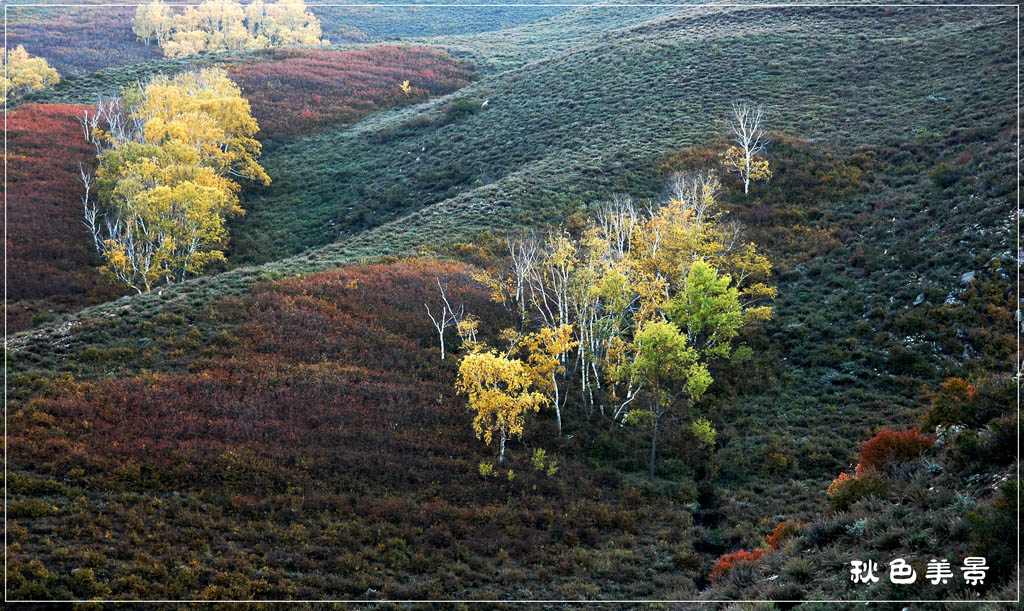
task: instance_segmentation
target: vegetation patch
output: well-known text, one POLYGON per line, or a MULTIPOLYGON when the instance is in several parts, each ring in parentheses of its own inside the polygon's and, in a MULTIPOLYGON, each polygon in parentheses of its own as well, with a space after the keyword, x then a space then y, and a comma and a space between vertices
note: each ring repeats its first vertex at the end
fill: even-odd
POLYGON ((377 110, 420 102, 430 97, 451 92, 468 84, 471 74, 465 65, 441 51, 424 47, 386 45, 348 51, 278 50, 269 55, 231 68, 229 75, 241 88, 252 107, 261 129, 259 138, 272 141, 288 140, 326 128, 351 123, 377 110))

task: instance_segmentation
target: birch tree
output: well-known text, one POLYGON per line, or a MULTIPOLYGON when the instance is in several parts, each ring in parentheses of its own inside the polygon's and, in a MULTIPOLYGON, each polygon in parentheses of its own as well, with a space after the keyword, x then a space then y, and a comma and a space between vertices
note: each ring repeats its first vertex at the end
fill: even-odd
MULTIPOLYGON (((452 327, 457 327, 464 317, 464 306, 460 305, 457 311, 450 303, 447 293, 447 283, 442 285, 440 278, 436 279, 442 303, 436 316, 432 313, 428 304, 424 303, 427 313, 439 335, 440 349, 440 360, 445 360, 446 353, 445 348, 445 329, 452 327)), ((459 335, 475 341, 476 333, 476 324, 469 320, 469 324, 464 324, 458 329, 459 335)))
POLYGON ((749 193, 749 186, 751 181, 770 179, 771 173, 768 162, 761 155, 769 142, 763 126, 764 106, 745 103, 733 103, 733 115, 730 125, 730 135, 735 145, 728 148, 724 154, 724 163, 731 171, 738 173, 744 184, 744 194, 749 193))
POLYGON ((503 463, 507 439, 513 437, 521 437, 524 431, 526 414, 535 412, 548 403, 548 399, 543 393, 533 390, 531 374, 528 367, 520 360, 500 355, 492 350, 467 354, 461 359, 456 386, 457 392, 467 395, 469 409, 475 413, 473 427, 476 435, 489 446, 496 435, 499 441, 498 462, 503 463))
POLYGON ((122 98, 100 102, 95 112, 82 115, 83 134, 96 148, 100 163, 95 178, 82 170, 84 219, 93 237, 95 247, 105 261, 104 272, 140 293, 149 291, 159 282, 180 282, 203 271, 211 263, 225 260, 221 247, 227 238, 226 217, 244 213, 238 203, 239 185, 231 178, 242 177, 269 184, 270 179, 256 161, 261 145, 252 137, 259 129, 239 91, 222 70, 212 69, 173 77, 156 77, 145 85, 124 90, 122 98))

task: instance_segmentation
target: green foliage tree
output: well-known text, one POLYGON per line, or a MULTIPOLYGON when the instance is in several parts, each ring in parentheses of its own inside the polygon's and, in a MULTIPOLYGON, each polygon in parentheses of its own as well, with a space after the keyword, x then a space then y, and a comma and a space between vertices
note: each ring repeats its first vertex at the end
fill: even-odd
POLYGON ((723 222, 717 199, 722 184, 712 171, 672 176, 665 203, 641 207, 625 196, 596 207, 591 218, 573 231, 554 231, 544 239, 527 232, 508 239, 506 266, 477 277, 491 292, 492 299, 505 305, 521 326, 518 335, 527 338, 536 328, 565 328, 574 336, 548 361, 548 384, 561 431, 565 412, 561 407, 575 385, 587 413, 610 419, 609 428, 614 431, 619 423, 649 423, 652 437, 649 471, 653 478, 659 434, 666 414, 677 412, 695 416, 690 430, 701 446, 714 447, 714 427, 705 415, 688 413, 712 382, 708 364, 731 356, 740 328, 769 318, 775 289, 768 284, 772 264, 750 243, 743 242, 736 224, 723 222))
POLYGON ((693 400, 698 400, 710 384, 712 380, 705 363, 701 362, 699 354, 691 347, 677 326, 671 323, 654 321, 645 324, 634 336, 635 358, 622 372, 644 381, 647 385, 650 398, 650 409, 646 412, 634 413, 633 417, 648 420, 651 430, 651 446, 649 460, 649 478, 654 478, 659 427, 666 414, 675 408, 680 395, 686 394, 693 400))

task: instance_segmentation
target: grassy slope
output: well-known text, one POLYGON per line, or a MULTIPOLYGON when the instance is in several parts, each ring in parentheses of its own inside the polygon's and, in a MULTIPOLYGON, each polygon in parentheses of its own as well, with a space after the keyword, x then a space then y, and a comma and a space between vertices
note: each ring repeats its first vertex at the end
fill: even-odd
MULTIPOLYGON (((211 298, 245 294, 258 278, 296 273, 475 236, 480 230, 540 219, 562 200, 618 189, 650 194, 656 187, 655 162, 665 151, 704 139, 737 91, 751 91, 771 106, 774 128, 811 138, 821 151, 871 145, 883 160, 862 190, 842 200, 823 202, 824 220, 837 231, 839 247, 780 273, 777 318, 768 328, 767 381, 753 382, 740 400, 723 399, 715 408, 728 420, 717 459, 729 488, 719 509, 726 521, 703 536, 724 545, 753 545, 751 524, 783 517, 811 518, 820 510, 821 492, 872 426, 914 423, 921 409, 920 385, 963 370, 1011 370, 1003 344, 987 347, 984 336, 963 343, 969 359, 943 345, 950 331, 914 322, 958 307, 941 305, 964 271, 979 270, 979 281, 990 287, 1009 282, 989 264, 994 256, 1011 263, 1012 147, 1013 57, 1005 42, 1013 36, 1010 14, 969 19, 967 13, 826 11, 791 10, 667 18, 603 38, 592 46, 529 65, 475 85, 469 94, 489 98, 488 108, 457 123, 421 126, 380 145, 366 136, 420 113, 440 114, 442 103, 372 117, 348 131, 296 142, 291 156, 331 164, 349 158, 361 183, 391 187, 375 166, 422 177, 410 153, 429 144, 437 160, 479 159, 470 171, 495 178, 446 200, 421 189, 410 197, 421 210, 309 253, 256 268, 244 268, 92 309, 12 340, 14 376, 36 370, 67 370, 86 378, 139 367, 134 359, 78 358, 87 346, 139 348, 133 329, 142 322, 161 319, 168 335, 180 337, 193 325, 200 331, 199 345, 230 324, 206 316, 211 298), (925 366, 907 371, 891 361, 893 341, 907 347, 925 366), (958 175, 940 186, 928 174, 946 160, 958 175), (787 499, 785 514, 757 502, 762 498, 787 499), (569 107, 584 125, 567 126, 560 119, 569 107), (781 455, 778 465, 750 461, 750 457, 781 455), (740 77, 731 67, 748 65, 752 57, 762 58, 740 77), (911 307, 917 293, 927 297, 922 308, 911 307), (868 322, 866 335, 853 325, 868 322), (936 245, 956 244, 954 252, 936 245)), ((296 202, 249 199, 253 217, 266 219, 261 231, 304 230, 311 243, 334 238, 319 222, 336 213, 350 179, 343 178, 320 192, 327 205, 305 219, 292 220, 296 202)), ((278 184, 318 184, 325 174, 276 163, 278 184)), ((198 353, 176 348, 147 362, 152 369, 178 370, 198 353)), ((32 376, 16 377, 15 398, 31 391, 32 376)), ((994 318, 990 323, 1005 333, 1007 321, 994 318)))
POLYGON ((233 256, 237 262, 265 261, 338 239, 342 232, 358 231, 437 202, 456 209, 472 201, 499 208, 512 202, 531 211, 572 200, 595 198, 615 189, 653 195, 658 179, 651 174, 659 155, 715 135, 732 99, 751 93, 771 106, 772 126, 828 146, 926 140, 957 125, 971 125, 983 117, 982 107, 1000 108, 1005 99, 994 99, 1007 54, 1002 43, 1010 25, 980 24, 961 12, 947 24, 933 11, 888 15, 876 9, 858 11, 789 9, 688 15, 655 20, 638 29, 604 35, 594 44, 487 78, 462 91, 424 106, 376 117, 346 130, 319 134, 275 151, 265 159, 276 184, 246 194, 247 216, 232 226, 233 256), (443 106, 461 98, 489 102, 481 112, 452 123, 443 121, 443 106), (961 34, 977 41, 976 49, 958 45, 956 55, 943 50, 961 34), (953 75, 966 68, 980 72, 978 80, 963 87, 953 75), (930 28, 910 38, 910 28, 930 28), (859 57, 857 66, 847 66, 849 56, 859 57))

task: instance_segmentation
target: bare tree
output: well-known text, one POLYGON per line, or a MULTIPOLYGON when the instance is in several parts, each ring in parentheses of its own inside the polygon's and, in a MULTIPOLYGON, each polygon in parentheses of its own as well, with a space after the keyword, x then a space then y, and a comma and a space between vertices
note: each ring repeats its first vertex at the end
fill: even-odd
POLYGON ((767 161, 759 157, 769 142, 763 125, 764 109, 762 105, 753 105, 745 103, 733 103, 733 116, 730 126, 730 135, 736 146, 732 147, 726 152, 725 161, 730 170, 738 173, 743 180, 745 194, 749 192, 749 185, 752 180, 769 179, 770 174, 767 161))
POLYGON ((456 326, 463 317, 464 313, 464 307, 460 305, 457 311, 452 307, 446 294, 447 286, 447 282, 442 285, 440 278, 436 278, 437 285, 440 291, 442 302, 441 309, 437 317, 432 314, 428 304, 424 303, 428 315, 439 333, 441 361, 445 359, 445 342, 444 333, 447 328, 456 326))
POLYGON ((628 195, 614 194, 611 202, 601 204, 597 207, 594 217, 601 236, 610 246, 612 256, 620 259, 629 253, 631 240, 633 231, 639 221, 640 212, 636 205, 628 195))
POLYGON ((519 235, 514 237, 510 234, 505 238, 510 257, 515 293, 514 298, 519 307, 520 323, 526 322, 526 292, 530 278, 536 268, 540 254, 536 237, 532 231, 528 233, 524 230, 519 235))
POLYGON ((676 172, 671 175, 666 189, 668 199, 682 203, 684 208, 692 212, 694 221, 699 224, 703 222, 708 210, 715 206, 721 191, 721 183, 715 171, 701 171, 690 172, 676 172))

